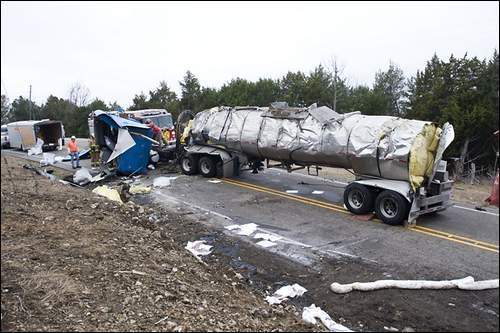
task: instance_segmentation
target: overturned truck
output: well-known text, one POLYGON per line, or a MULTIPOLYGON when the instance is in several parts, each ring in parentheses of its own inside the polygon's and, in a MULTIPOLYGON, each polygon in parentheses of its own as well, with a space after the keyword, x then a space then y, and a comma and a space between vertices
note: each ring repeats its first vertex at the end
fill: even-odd
POLYGON ((444 151, 454 139, 453 126, 447 123, 440 129, 436 123, 385 116, 366 116, 357 112, 339 114, 327 107, 312 105, 307 108, 292 108, 283 103, 275 103, 270 107, 217 107, 198 113, 185 128, 181 140, 184 144, 180 162, 181 169, 186 174, 199 173, 209 178, 216 175, 228 177, 237 175, 247 164, 255 173, 266 159, 268 167, 277 166, 286 168, 290 172, 299 168, 315 168, 316 172, 322 166, 351 169, 357 178, 344 189, 344 204, 353 214, 366 214, 374 211, 383 222, 393 225, 406 221, 412 225, 419 215, 443 210, 450 206, 452 181, 448 179, 445 161, 441 160, 444 151), (269 161, 276 161, 274 166, 269 161))

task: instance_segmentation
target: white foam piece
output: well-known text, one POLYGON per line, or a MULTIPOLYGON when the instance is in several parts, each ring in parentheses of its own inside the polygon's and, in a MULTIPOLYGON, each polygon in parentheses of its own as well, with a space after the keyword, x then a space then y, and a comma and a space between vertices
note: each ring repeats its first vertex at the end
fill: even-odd
POLYGON ((351 332, 353 331, 344 326, 333 321, 329 315, 319 307, 316 307, 314 303, 312 305, 303 309, 302 318, 306 323, 314 325, 317 323, 316 318, 317 318, 322 322, 324 326, 332 332, 351 332))
POLYGON ((256 243, 256 244, 263 247, 267 248, 270 247, 275 246, 278 244, 267 240, 263 240, 256 243))

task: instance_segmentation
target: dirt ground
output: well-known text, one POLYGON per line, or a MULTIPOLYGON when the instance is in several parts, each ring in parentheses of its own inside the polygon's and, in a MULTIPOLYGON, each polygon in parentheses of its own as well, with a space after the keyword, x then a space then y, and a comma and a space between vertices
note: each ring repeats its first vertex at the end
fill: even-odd
POLYGON ((2 331, 142 331, 161 330, 174 331, 197 330, 292 331, 315 330, 302 324, 298 309, 291 305, 270 307, 264 297, 245 283, 243 276, 229 266, 212 259, 208 266, 202 265, 185 248, 185 239, 196 240, 206 232, 199 224, 176 214, 130 204, 121 206, 84 190, 49 181, 21 167, 26 162, 12 158, 2 158, 1 169, 2 180, 1 193, 2 212, 1 227, 1 325, 2 331))
MULTIPOLYGON (((2 159, 1 281, 2 285, 1 322, 3 331, 45 331, 49 330, 88 331, 274 331, 289 331, 324 330, 324 326, 308 327, 300 319, 303 307, 314 303, 329 313, 334 320, 356 331, 383 331, 392 327, 402 331, 498 331, 498 290, 472 292, 457 290, 382 290, 369 293, 357 292, 341 295, 330 292, 328 287, 331 282, 371 281, 391 277, 396 279, 415 278, 405 275, 404 267, 387 267, 353 259, 339 258, 325 258, 310 268, 204 226, 193 214, 159 208, 145 200, 143 196, 132 197, 139 205, 129 203, 121 206, 93 194, 87 189, 80 189, 52 182, 21 167, 26 161, 12 158, 2 159), (277 306, 269 306, 263 298, 285 284, 299 283, 308 290, 304 295, 277 306), (184 247, 187 241, 204 239, 215 248, 212 254, 203 258, 206 266, 197 261, 184 247)), ((443 279, 430 270, 421 274, 430 278, 443 279)))

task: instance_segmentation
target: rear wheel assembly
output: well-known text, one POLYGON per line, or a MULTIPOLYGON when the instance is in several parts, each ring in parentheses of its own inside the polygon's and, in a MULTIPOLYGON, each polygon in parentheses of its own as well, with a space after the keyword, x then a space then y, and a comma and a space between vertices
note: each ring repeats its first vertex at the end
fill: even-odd
POLYGON ((356 183, 350 183, 346 188, 344 192, 344 202, 349 211, 355 214, 365 214, 373 211, 374 197, 374 193, 366 186, 356 183))
POLYGON ((198 158, 194 155, 185 155, 181 157, 180 166, 183 173, 187 175, 193 175, 198 173, 198 158))
POLYGON ((216 168, 216 163, 215 159, 209 156, 204 156, 199 159, 199 170, 201 175, 208 178, 210 177, 214 177, 216 174, 217 169, 216 168))
POLYGON ((394 191, 388 190, 383 190, 377 197, 375 201, 375 211, 378 217, 385 223, 391 225, 397 225, 402 223, 408 215, 409 208, 409 204, 407 200, 400 194, 394 191))

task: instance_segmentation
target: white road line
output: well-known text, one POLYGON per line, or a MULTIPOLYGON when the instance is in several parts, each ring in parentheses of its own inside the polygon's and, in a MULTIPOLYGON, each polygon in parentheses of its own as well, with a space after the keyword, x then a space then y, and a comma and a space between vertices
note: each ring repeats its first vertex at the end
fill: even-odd
POLYGON ((461 209, 467 210, 479 213, 482 213, 495 216, 499 216, 499 214, 485 211, 481 211, 474 209, 457 205, 453 205, 453 207, 455 207, 461 209))

